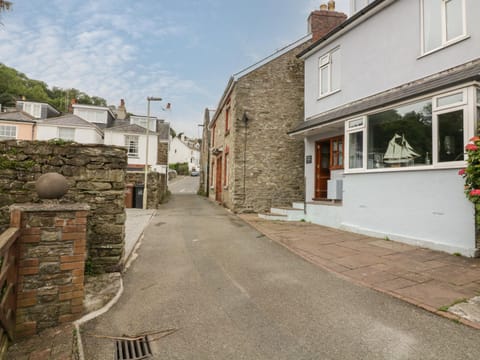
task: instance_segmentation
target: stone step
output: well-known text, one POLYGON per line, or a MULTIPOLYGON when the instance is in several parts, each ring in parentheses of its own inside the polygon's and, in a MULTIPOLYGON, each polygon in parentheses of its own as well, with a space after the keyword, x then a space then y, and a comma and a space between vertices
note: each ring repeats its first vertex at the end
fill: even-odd
POLYGON ((296 209, 300 209, 303 210, 304 208, 304 202, 293 202, 292 205, 292 207, 296 209))
POLYGON ((265 213, 259 213, 258 216, 263 219, 268 220, 274 220, 287 221, 289 220, 287 215, 276 214, 272 214, 272 213, 267 212, 265 213))
POLYGON ((303 212, 303 209, 298 209, 291 207, 272 207, 269 211, 273 214, 283 215, 287 215, 291 212, 294 213, 303 212))

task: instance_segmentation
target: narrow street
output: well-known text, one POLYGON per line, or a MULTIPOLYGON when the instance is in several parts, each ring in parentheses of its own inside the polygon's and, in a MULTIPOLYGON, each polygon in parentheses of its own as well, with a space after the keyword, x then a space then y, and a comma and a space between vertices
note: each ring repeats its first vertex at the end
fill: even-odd
POLYGON ((118 303, 107 313, 83 325, 82 336, 86 359, 114 359, 114 341, 111 337, 131 336, 149 333, 151 339, 158 338, 158 331, 177 329, 173 334, 151 342, 153 359, 423 359, 478 359, 480 346, 478 331, 434 315, 386 295, 349 283, 305 261, 259 233, 241 220, 216 204, 196 195, 173 195, 169 203, 160 209, 147 228, 137 258, 126 273, 124 279, 125 290, 118 303))

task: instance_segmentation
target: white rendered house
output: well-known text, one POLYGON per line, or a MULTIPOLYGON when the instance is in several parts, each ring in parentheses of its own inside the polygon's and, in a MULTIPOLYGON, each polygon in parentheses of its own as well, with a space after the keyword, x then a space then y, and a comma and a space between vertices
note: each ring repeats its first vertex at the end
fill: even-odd
POLYGON ((189 171, 196 170, 200 170, 200 148, 198 142, 196 144, 186 141, 185 137, 183 140, 177 137, 171 138, 168 159, 169 159, 168 164, 183 163, 188 163, 189 171))
POLYGON ((474 208, 464 195, 463 180, 457 172, 466 165, 464 150, 469 138, 475 135, 480 114, 480 24, 478 20, 480 2, 468 0, 394 0, 358 1, 352 0, 352 4, 363 8, 355 8, 352 17, 298 55, 305 61, 305 122, 291 131, 290 136, 305 139, 306 204, 296 204, 297 208, 303 209, 301 217, 316 223, 360 233, 469 256, 478 255, 480 245, 476 242, 474 208))
POLYGON ((68 114, 63 116, 41 120, 37 121, 36 140, 45 140, 60 139, 68 141, 73 141, 84 144, 103 144, 103 131, 97 126, 75 115, 68 114))

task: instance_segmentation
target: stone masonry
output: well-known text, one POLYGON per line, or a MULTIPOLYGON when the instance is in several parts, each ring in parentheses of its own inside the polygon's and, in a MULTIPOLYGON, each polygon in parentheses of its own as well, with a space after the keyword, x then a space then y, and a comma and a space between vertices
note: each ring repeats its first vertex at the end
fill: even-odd
POLYGON ((88 269, 97 272, 106 272, 119 270, 122 266, 122 258, 124 249, 125 215, 124 201, 125 193, 125 178, 127 162, 126 150, 119 147, 100 145, 84 145, 76 143, 8 140, 0 142, 0 212, 0 231, 4 230, 8 227, 9 217, 9 206, 15 203, 38 203, 39 199, 34 189, 36 179, 46 172, 56 172, 66 176, 70 188, 61 203, 84 203, 90 206, 87 231, 88 269))
MULTIPOLYGON (((157 172, 148 172, 147 197, 147 209, 157 209, 162 202, 164 198, 165 182, 165 175, 157 172)), ((143 184, 145 179, 143 172, 126 172, 126 182, 133 184, 143 184)))
POLYGON ((51 202, 43 204, 12 205, 11 226, 20 228, 20 236, 18 240, 18 256, 19 260, 17 290, 16 333, 16 338, 32 335, 44 329, 75 320, 79 318, 83 311, 84 285, 84 270, 86 254, 86 242, 87 216, 89 212, 89 206, 84 204, 60 204, 51 202))
MULTIPOLYGON (((313 43, 311 39, 291 45, 289 50, 273 56, 252 70, 247 70, 232 77, 228 84, 210 124, 210 151, 209 198, 220 202, 235 212, 262 212, 274 207, 290 206, 293 201, 304 201, 304 145, 302 141, 291 138, 286 134, 304 120, 304 65, 302 60, 297 58, 297 54, 313 43)), ((312 13, 308 23, 313 39, 318 39, 346 19, 346 15, 333 11, 320 10, 312 13)))

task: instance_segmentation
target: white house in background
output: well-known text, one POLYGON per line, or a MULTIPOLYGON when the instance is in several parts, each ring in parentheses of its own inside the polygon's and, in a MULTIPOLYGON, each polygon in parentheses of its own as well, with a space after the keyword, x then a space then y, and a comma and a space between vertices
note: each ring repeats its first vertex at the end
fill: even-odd
POLYGON ((44 119, 59 116, 60 112, 50 105, 46 103, 37 102, 22 100, 20 101, 16 101, 16 109, 24 112, 32 116, 37 119, 44 119))
POLYGON ((90 105, 76 104, 72 104, 73 114, 91 123, 95 124, 102 129, 113 126, 115 121, 115 116, 110 108, 106 107, 90 105))
POLYGON ((103 131, 98 126, 83 119, 75 115, 69 114, 63 116, 47 119, 37 121, 37 129, 36 140, 43 140, 60 139, 68 141, 73 141, 84 144, 103 144, 103 131))
MULTIPOLYGON (((480 113, 480 21, 480 1, 458 0, 417 0, 403 1, 395 0, 355 1, 351 4, 366 6, 361 11, 355 10, 347 21, 298 55, 305 60, 305 122, 291 131, 290 136, 305 139, 306 214, 300 209, 302 218, 320 224, 375 236, 470 256, 478 255, 480 247, 475 238, 474 208, 464 195, 463 179, 458 175, 458 170, 466 166, 464 148, 470 137, 475 136, 480 113)), ((303 203, 294 206, 303 210, 303 203)))
POLYGON ((190 140, 183 136, 181 140, 178 136, 170 139, 170 146, 168 156, 168 164, 183 163, 188 163, 189 171, 196 170, 200 170, 200 145, 196 142, 188 141, 190 140))
POLYGON ((117 120, 116 125, 105 129, 105 137, 104 141, 105 145, 110 145, 123 146, 127 148, 128 156, 128 169, 134 171, 134 170, 143 171, 146 161, 153 170, 161 173, 165 173, 167 161, 169 124, 156 118, 150 117, 150 122, 146 116, 130 116, 130 119, 123 121, 117 120), (147 123, 149 124, 148 139, 148 161, 147 158, 147 123))

